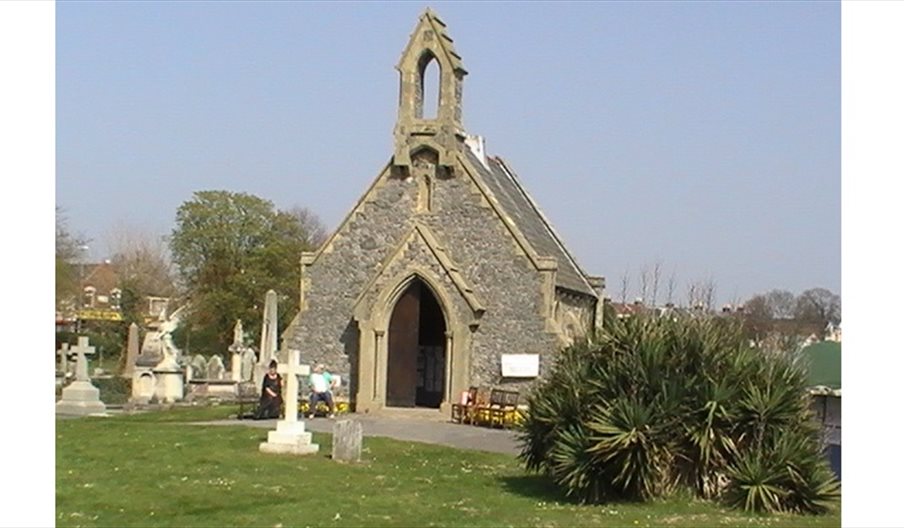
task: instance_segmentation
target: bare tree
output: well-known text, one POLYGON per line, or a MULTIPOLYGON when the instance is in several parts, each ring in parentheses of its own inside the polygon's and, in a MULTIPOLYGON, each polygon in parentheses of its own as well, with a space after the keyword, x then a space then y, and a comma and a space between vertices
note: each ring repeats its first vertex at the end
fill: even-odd
POLYGON ((657 301, 659 284, 661 275, 661 270, 662 266, 661 261, 656 261, 653 266, 652 275, 652 293, 651 306, 656 306, 657 301))
POLYGON ((650 281, 650 272, 648 267, 644 266, 641 270, 640 277, 640 298, 645 304, 647 301, 647 297, 648 285, 650 281))
POLYGON ((57 309, 70 305, 79 296, 79 276, 76 268, 80 259, 82 250, 87 249, 85 245, 88 241, 85 237, 71 232, 68 227, 67 217, 63 208, 56 206, 55 247, 55 297, 57 309))
POLYGON ((692 282, 687 285, 687 303, 688 307, 692 309, 697 307, 699 302, 699 296, 698 285, 696 282, 692 282))
POLYGON ((830 322, 838 324, 841 318, 841 301, 840 296, 824 288, 812 288, 801 293, 796 300, 795 309, 795 318, 803 322, 813 323, 817 323, 825 327, 830 322))
POLYGON ((667 284, 667 304, 674 304, 674 295, 677 285, 677 279, 676 272, 673 270, 669 277, 667 284))
POLYGON ((166 237, 153 234, 144 230, 121 224, 107 232, 106 242, 112 262, 116 265, 121 285, 129 285, 137 294, 165 297, 170 297, 176 294, 175 272, 173 268, 166 237))
POLYGON ((623 274, 621 278, 620 293, 621 303, 624 304, 627 302, 627 297, 630 284, 630 276, 628 271, 626 270, 623 274))
POLYGON ((712 310, 715 300, 716 285, 712 278, 691 282, 688 286, 688 301, 691 308, 699 308, 705 311, 712 310))
POLYGON ((795 297, 790 291, 774 289, 765 294, 765 298, 767 303, 770 307, 773 317, 781 319, 790 319, 794 317, 795 305, 795 297))
POLYGON ((328 237, 327 229, 318 216, 310 208, 299 206, 294 206, 288 210, 288 213, 297 218, 303 230, 307 236, 306 244, 312 249, 318 248, 325 242, 328 237))

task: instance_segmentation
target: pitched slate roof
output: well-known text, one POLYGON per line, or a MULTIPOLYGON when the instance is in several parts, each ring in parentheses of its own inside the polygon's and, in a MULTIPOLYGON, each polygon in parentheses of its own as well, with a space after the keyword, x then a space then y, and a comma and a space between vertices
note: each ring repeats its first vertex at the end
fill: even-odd
POLYGON ((500 158, 487 158, 485 166, 469 149, 464 148, 465 156, 498 201, 505 214, 509 216, 538 255, 556 258, 558 265, 555 286, 596 297, 597 295, 583 273, 535 202, 520 183, 515 175, 500 158))

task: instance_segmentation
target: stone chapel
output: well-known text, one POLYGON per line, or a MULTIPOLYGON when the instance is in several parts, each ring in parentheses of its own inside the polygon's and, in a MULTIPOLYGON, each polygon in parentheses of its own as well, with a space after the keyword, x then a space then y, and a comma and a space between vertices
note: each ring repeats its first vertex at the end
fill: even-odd
POLYGON ((462 123, 462 92, 466 71, 443 22, 428 8, 420 17, 397 66, 401 78, 394 151, 391 158, 329 239, 317 251, 301 255, 301 309, 283 334, 282 350, 299 349, 304 363, 323 363, 349 383, 349 394, 357 413, 388 407, 433 407, 445 411, 471 386, 489 385, 526 389, 533 378, 504 378, 501 366, 503 354, 538 354, 540 377, 553 361, 558 350, 600 324, 604 279, 586 275, 505 161, 485 154, 483 138, 466 133, 462 123), (439 94, 424 93, 425 70, 432 61, 439 67, 439 94), (424 116, 424 100, 437 97, 436 116, 424 116))

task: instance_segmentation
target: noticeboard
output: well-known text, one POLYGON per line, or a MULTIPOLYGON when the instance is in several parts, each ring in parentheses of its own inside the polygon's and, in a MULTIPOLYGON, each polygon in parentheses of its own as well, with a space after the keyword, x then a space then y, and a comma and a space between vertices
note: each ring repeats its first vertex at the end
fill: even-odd
POLYGON ((503 354, 501 357, 501 368, 503 377, 514 378, 531 378, 538 377, 539 373, 539 354, 503 354))

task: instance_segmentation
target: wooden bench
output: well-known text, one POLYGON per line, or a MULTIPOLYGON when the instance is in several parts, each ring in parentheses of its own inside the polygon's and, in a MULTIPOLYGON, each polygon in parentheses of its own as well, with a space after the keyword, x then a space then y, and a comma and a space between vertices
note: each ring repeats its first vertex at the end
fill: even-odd
POLYGON ((519 393, 515 391, 497 390, 496 405, 491 405, 490 410, 490 426, 498 426, 504 428, 513 426, 515 421, 515 417, 518 407, 519 393))
POLYGON ((471 386, 468 391, 464 402, 458 403, 453 403, 451 411, 451 420, 456 423, 469 423, 471 418, 471 410, 476 404, 478 388, 471 386))
POLYGON ((485 387, 470 387, 467 398, 467 403, 456 403, 452 405, 451 414, 451 420, 456 423, 506 428, 515 426, 520 420, 519 400, 520 396, 519 392, 500 389, 492 389, 485 387))

